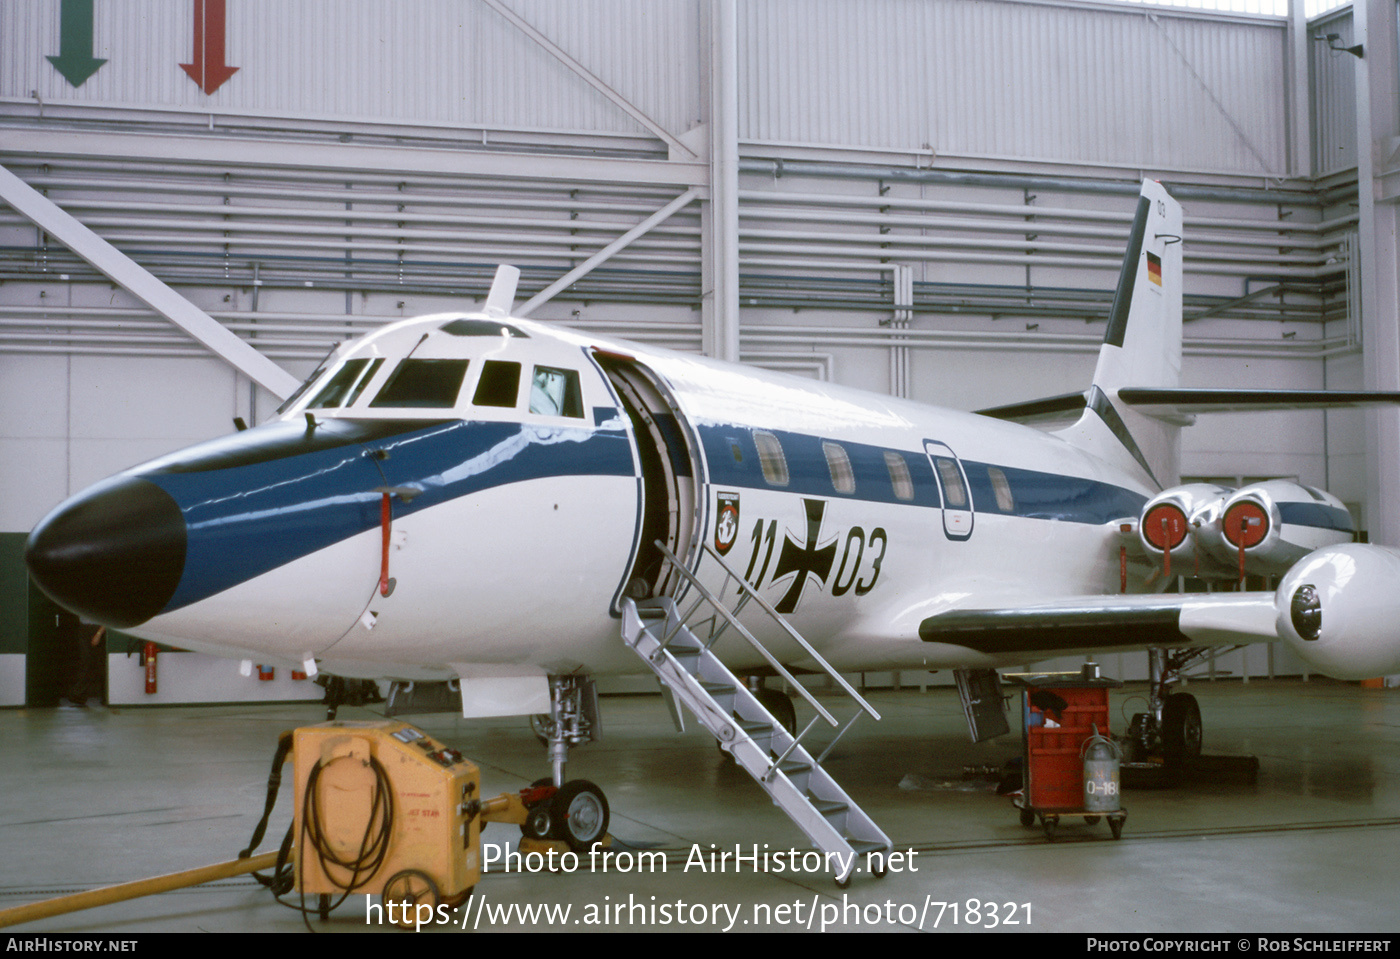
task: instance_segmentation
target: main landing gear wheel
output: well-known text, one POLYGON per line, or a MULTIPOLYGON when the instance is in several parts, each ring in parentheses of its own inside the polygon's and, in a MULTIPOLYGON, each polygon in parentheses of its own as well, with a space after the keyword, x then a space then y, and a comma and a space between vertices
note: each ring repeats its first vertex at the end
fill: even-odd
POLYGON ((1162 735, 1164 759, 1168 768, 1177 768, 1198 758, 1201 754, 1203 733, 1200 709, 1195 697, 1186 693, 1176 693, 1167 697, 1163 705, 1162 718, 1162 735))
POLYGON ((609 807, 602 790, 594 784, 585 780, 574 780, 561 787, 550 802, 550 815, 553 820, 553 838, 562 839, 575 853, 589 850, 606 836, 610 817, 609 807))
POLYGON ((393 912, 388 908, 391 903, 399 905, 397 919, 391 918, 391 922, 400 927, 413 928, 416 922, 416 907, 421 904, 427 904, 434 911, 440 902, 439 890, 430 876, 418 870, 408 869, 394 874, 384 884, 381 897, 386 913, 393 917, 393 912))
POLYGON ((790 735, 796 736, 796 719, 795 710, 791 697, 780 691, 761 687, 753 692, 759 702, 782 726, 790 735))

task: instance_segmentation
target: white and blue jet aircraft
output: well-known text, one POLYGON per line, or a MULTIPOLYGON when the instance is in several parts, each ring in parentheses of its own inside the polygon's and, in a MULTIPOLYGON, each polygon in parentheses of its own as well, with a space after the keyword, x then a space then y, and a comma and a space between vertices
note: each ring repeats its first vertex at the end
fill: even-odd
MULTIPOLYGON (((136 466, 65 501, 33 530, 25 554, 33 579, 57 602, 90 620, 185 649, 354 677, 453 682, 467 716, 555 713, 550 679, 645 671, 618 633, 625 603, 645 604, 685 588, 664 552, 714 586, 728 565, 840 671, 992 669, 1073 652, 1152 648, 1156 685, 1150 727, 1176 748, 1199 749, 1199 713, 1190 697, 1166 689, 1192 649, 1281 640, 1320 673, 1351 679, 1400 672, 1400 553, 1353 542, 1351 517, 1332 495, 1279 481, 1235 490, 1177 483, 1178 429, 1196 410, 1392 401, 1396 395, 1181 390, 1182 210, 1157 182, 1144 183, 1105 339, 1076 423, 1052 433, 1004 418, 1066 406, 1063 399, 980 415, 953 411, 509 317, 516 272, 503 268, 482 312, 433 315, 398 322, 338 348, 270 422, 136 466), (1167 593, 1168 566, 1237 580, 1242 572, 1283 577, 1275 592, 1167 593)), ((758 657, 737 658, 735 671, 762 671, 758 657)))

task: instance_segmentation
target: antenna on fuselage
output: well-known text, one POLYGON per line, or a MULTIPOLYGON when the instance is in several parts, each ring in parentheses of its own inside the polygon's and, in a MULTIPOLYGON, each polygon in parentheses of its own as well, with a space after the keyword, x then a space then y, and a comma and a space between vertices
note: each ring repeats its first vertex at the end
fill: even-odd
POLYGON ((493 317, 506 317, 511 314, 521 270, 511 265, 502 264, 498 267, 484 306, 484 314, 493 317))

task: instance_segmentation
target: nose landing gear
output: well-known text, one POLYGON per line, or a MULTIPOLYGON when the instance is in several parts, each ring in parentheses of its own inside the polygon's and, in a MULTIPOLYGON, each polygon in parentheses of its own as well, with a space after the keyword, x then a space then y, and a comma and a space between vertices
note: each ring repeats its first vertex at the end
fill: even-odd
POLYGON ((605 795, 598 786, 587 780, 565 781, 565 771, 569 748, 592 742, 602 736, 595 682, 586 676, 557 675, 550 677, 551 709, 549 714, 532 717, 531 724, 536 735, 547 749, 554 776, 538 780, 520 794, 526 811, 521 827, 524 840, 538 842, 561 841, 576 853, 606 841, 610 811, 605 795))

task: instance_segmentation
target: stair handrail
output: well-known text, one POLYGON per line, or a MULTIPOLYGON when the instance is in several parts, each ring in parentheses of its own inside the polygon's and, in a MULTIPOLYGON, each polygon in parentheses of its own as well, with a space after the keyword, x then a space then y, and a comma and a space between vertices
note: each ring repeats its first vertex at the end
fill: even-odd
MULTIPOLYGON (((872 705, 861 696, 807 640, 742 577, 735 573, 717 552, 707 543, 701 542, 700 547, 716 560, 728 579, 733 579, 746 596, 752 600, 796 642, 856 703, 862 711, 878 721, 881 717, 872 705)), ((663 542, 657 540, 656 545, 667 562, 723 616, 727 622, 738 630, 755 650, 761 654, 789 685, 793 687, 834 727, 839 724, 771 653, 728 609, 722 601, 713 595, 663 542)))

